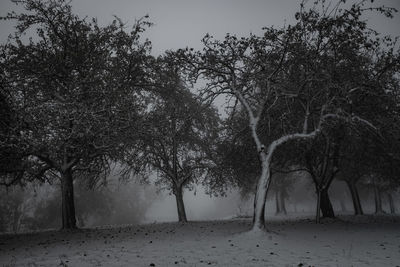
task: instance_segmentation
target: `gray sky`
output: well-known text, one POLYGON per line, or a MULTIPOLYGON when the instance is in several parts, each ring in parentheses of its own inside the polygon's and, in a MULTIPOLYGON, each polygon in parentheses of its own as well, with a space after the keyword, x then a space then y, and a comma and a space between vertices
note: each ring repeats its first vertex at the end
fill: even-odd
MULTIPOLYGON (((246 36, 249 32, 260 33, 263 26, 279 26, 293 21, 294 14, 298 9, 299 1, 288 0, 196 0, 78 0, 71 0, 74 11, 83 16, 96 17, 101 24, 107 24, 113 20, 113 15, 120 17, 123 21, 131 24, 137 19, 147 14, 151 15, 150 20, 156 24, 147 31, 145 36, 153 42, 153 53, 158 54, 167 49, 175 49, 187 46, 197 48, 201 47, 200 39, 208 32, 215 37, 221 38, 228 32, 246 36)), ((380 31, 400 36, 400 16, 398 12, 392 20, 379 16, 370 17, 371 24, 380 31)), ((13 32, 13 25, 8 22, 0 21, 0 41, 4 43, 9 33, 13 32)), ((15 5, 8 0, 0 0, 0 15, 4 15, 12 9, 16 10, 15 5)), ((374 5, 382 4, 400 9, 400 0, 376 0, 374 5)))

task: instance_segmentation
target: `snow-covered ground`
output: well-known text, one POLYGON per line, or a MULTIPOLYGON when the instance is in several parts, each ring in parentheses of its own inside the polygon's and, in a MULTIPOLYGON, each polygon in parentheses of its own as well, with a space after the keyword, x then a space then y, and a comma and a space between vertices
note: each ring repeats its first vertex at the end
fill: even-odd
POLYGON ((335 220, 326 220, 318 226, 311 219, 277 219, 270 221, 268 225, 270 232, 258 234, 250 232, 251 219, 236 219, 217 221, 198 221, 185 224, 173 223, 165 223, 95 229, 85 229, 74 232, 65 232, 51 231, 36 233, 0 236, 0 266, 207 266, 211 265, 218 266, 400 266, 400 217, 388 216, 343 216, 335 220))

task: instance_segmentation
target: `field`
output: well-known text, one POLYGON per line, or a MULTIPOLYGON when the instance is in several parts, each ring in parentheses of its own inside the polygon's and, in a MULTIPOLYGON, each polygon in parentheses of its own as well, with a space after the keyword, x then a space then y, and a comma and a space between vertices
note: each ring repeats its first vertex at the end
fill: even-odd
POLYGON ((400 217, 392 216, 343 216, 333 220, 325 220, 317 226, 311 218, 276 219, 268 223, 269 232, 261 233, 248 232, 251 226, 251 219, 234 219, 218 221, 197 221, 184 224, 174 223, 163 223, 89 229, 82 229, 74 232, 62 231, 51 231, 13 235, 0 235, 0 266, 211 266, 376 266, 400 266, 400 217))

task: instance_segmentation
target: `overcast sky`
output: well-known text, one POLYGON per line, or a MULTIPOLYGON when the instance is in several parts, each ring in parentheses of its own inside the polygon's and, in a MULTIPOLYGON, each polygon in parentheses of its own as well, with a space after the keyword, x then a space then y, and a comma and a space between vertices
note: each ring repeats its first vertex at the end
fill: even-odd
MULTIPOLYGON (((249 32, 260 33, 263 26, 280 26, 286 23, 293 22, 294 14, 298 9, 299 1, 289 0, 180 0, 71 0, 75 12, 83 16, 96 17, 101 24, 107 24, 113 20, 113 15, 117 15, 125 22, 132 23, 137 19, 147 14, 155 25, 146 32, 146 36, 153 42, 153 53, 158 54, 167 49, 175 49, 187 46, 197 48, 201 47, 200 40, 207 32, 220 39, 228 32, 246 36, 249 32)), ((380 31, 400 36, 400 16, 398 12, 392 20, 379 16, 370 17, 371 24, 380 31)), ((14 31, 11 23, 0 21, 0 41, 4 42, 9 34, 14 31)), ((8 10, 21 10, 8 0, 0 0, 0 15, 5 15, 8 10)), ((400 0, 376 0, 373 5, 382 4, 400 9, 400 0)))

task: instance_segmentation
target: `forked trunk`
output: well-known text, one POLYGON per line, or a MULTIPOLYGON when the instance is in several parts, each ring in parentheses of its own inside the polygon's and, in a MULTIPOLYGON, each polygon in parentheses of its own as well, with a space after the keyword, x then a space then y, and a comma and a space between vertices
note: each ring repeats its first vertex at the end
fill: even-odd
POLYGON ((75 229, 77 228, 76 224, 75 209, 74 202, 74 198, 73 181, 71 168, 61 173, 61 180, 62 202, 62 229, 75 229))
POLYGON ((175 195, 177 206, 178 218, 179 222, 187 222, 187 220, 185 208, 183 198, 183 192, 182 187, 175 189, 175 195))
POLYGON ((347 185, 351 194, 354 210, 354 214, 357 215, 363 215, 363 212, 361 204, 359 195, 358 190, 355 183, 350 182, 346 182, 347 185))
POLYGON ((259 140, 255 130, 254 125, 252 129, 253 136, 259 150, 259 156, 261 163, 261 174, 258 183, 255 198, 255 205, 253 221, 253 231, 263 230, 265 227, 265 204, 268 190, 270 185, 271 179, 271 174, 270 165, 273 154, 276 148, 281 145, 291 140, 302 138, 313 138, 319 130, 312 131, 314 132, 307 134, 293 134, 284 136, 272 142, 269 146, 267 152, 264 151, 264 148, 259 140))
POLYGON ((333 208, 328 194, 328 188, 325 188, 321 190, 321 193, 320 206, 323 217, 332 218, 334 218, 335 217, 333 208))

